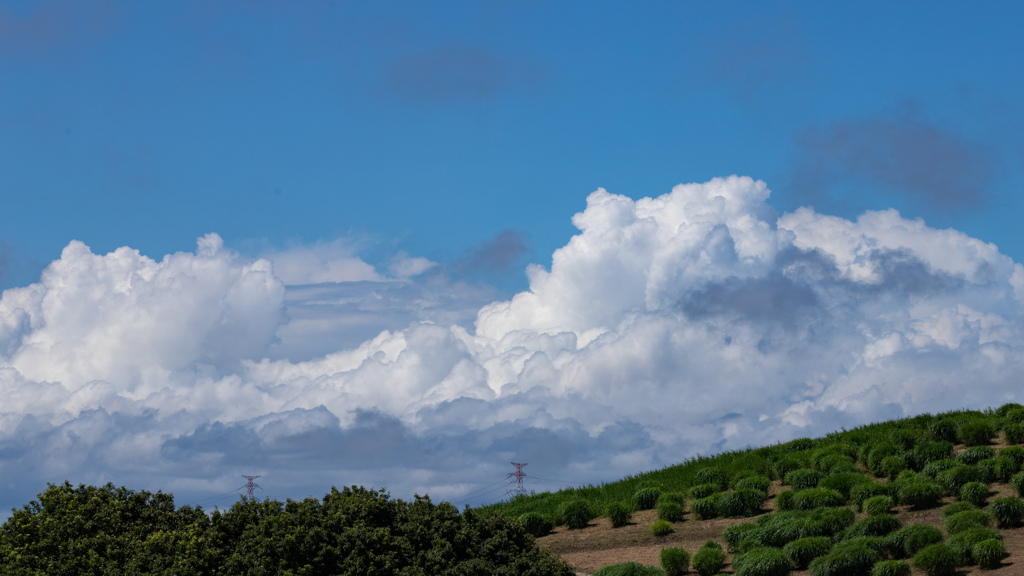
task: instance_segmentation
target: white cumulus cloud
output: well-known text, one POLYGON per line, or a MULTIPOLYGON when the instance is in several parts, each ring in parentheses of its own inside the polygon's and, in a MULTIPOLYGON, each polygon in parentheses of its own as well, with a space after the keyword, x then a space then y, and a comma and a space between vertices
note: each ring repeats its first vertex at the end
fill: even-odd
POLYGON ((664 196, 635 200, 598 189, 572 221, 581 231, 553 254, 551 268, 529 267, 530 290, 484 305, 479 291, 423 274, 432 263, 400 253, 393 261, 391 281, 360 265, 343 274, 316 248, 266 260, 247 260, 224 248, 214 234, 200 239, 198 250, 153 261, 126 247, 102 256, 73 241, 34 285, 5 291, 0 306, 0 474, 22 473, 11 498, 33 494, 44 480, 119 481, 175 490, 194 499, 231 488, 239 473, 262 472, 280 496, 315 494, 334 484, 388 485, 398 495, 427 492, 451 500, 504 477, 509 460, 528 461, 535 476, 580 481, 609 480, 706 452, 768 442, 904 415, 1020 400, 1017 382, 1024 358, 1021 297, 1024 269, 990 244, 887 211, 865 213, 854 222, 804 209, 779 216, 769 204, 765 183, 735 176, 676 187, 664 196), (384 328, 367 334, 368 316, 390 317, 384 328), (466 321, 467 301, 477 308, 475 322, 466 321), (366 336, 343 344, 346 331, 366 336))

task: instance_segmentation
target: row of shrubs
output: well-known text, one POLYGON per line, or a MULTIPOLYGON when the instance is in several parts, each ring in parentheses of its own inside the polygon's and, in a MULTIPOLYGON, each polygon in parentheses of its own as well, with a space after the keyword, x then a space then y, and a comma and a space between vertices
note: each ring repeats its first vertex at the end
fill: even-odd
MULTIPOLYGON (((890 483, 879 483, 859 473, 844 472, 828 475, 816 470, 798 469, 787 472, 784 483, 797 489, 781 491, 777 496, 775 505, 778 510, 809 510, 853 504, 871 516, 887 513, 898 504, 908 505, 918 509, 935 507, 940 503, 944 493, 955 495, 959 500, 981 507, 985 505, 990 493, 988 485, 972 466, 957 463, 950 467, 934 466, 945 461, 938 461, 926 466, 923 474, 905 470, 890 483)), ((721 517, 749 517, 762 513, 770 481, 767 477, 756 475, 743 477, 734 483, 734 490, 725 493, 711 492, 721 485, 708 483, 698 485, 689 492, 698 497, 690 506, 694 515, 699 520, 721 517)), ((682 521, 686 513, 686 494, 679 492, 662 492, 655 488, 644 488, 636 493, 632 505, 616 502, 609 504, 603 512, 615 528, 630 524, 633 511, 657 508, 659 520, 669 523, 682 521)), ((572 529, 584 528, 599 514, 591 505, 582 499, 567 501, 559 510, 556 519, 534 512, 521 515, 520 519, 528 531, 538 537, 547 533, 557 524, 563 524, 572 529)), ((1015 526, 1013 498, 1002 498, 992 502, 992 509, 1002 526, 1015 526)), ((1011 483, 1018 493, 1024 496, 1024 472, 1011 477, 1011 483)), ((662 527, 658 532, 666 533, 662 527)))
MULTIPOLYGON (((697 472, 694 485, 685 493, 692 498, 691 508, 696 518, 751 515, 746 510, 725 508, 722 502, 739 500, 745 490, 766 494, 773 476, 792 489, 782 491, 776 498, 777 513, 728 528, 723 537, 734 555, 733 566, 737 576, 766 576, 788 574, 791 569, 808 569, 812 576, 836 576, 840 575, 909 576, 912 565, 931 576, 952 576, 958 567, 976 565, 986 570, 999 566, 1005 555, 1001 534, 992 525, 1004 528, 1022 525, 1024 501, 1014 497, 998 498, 989 503, 989 482, 1008 482, 1024 497, 1024 448, 1012 445, 998 451, 987 445, 1000 427, 1010 443, 1019 444, 1024 440, 1013 431, 1024 419, 1024 409, 1010 404, 991 415, 1003 419, 1001 427, 988 421, 947 419, 934 422, 923 435, 919 429, 897 429, 867 444, 836 442, 781 457, 772 464, 769 474, 741 471, 730 478, 721 471, 706 467, 697 472), (946 494, 960 501, 943 508, 944 526, 950 537, 943 540, 943 530, 928 524, 905 526, 891 511, 898 503, 926 509, 938 505, 946 494), (861 466, 890 481, 883 484, 865 475, 861 466), (954 457, 954 439, 969 446, 954 457), (850 503, 869 515, 858 522, 850 503)), ((682 554, 666 551, 678 560, 675 565, 662 560, 662 569, 626 564, 613 566, 598 574, 683 574, 687 569, 677 567, 682 554)), ((633 509, 660 505, 659 491, 649 488, 636 492, 633 509)), ((683 508, 681 492, 672 498, 683 508)), ((765 501, 752 498, 757 504, 756 515, 765 501)))
MULTIPOLYGON (((957 503, 943 509, 944 525, 950 536, 944 542, 942 530, 929 524, 917 524, 904 527, 897 517, 886 514, 866 517, 831 535, 801 536, 782 545, 780 550, 796 568, 808 568, 812 576, 838 576, 870 573, 874 576, 909 574, 910 570, 904 559, 910 557, 913 565, 931 576, 953 575, 958 567, 974 565, 987 569, 998 567, 1005 555, 1001 533, 991 528, 992 516, 966 503, 957 503)), ((737 546, 758 548, 749 542, 749 537, 757 533, 752 531, 737 546)), ((772 523, 786 525, 785 519, 776 519, 772 523)), ((1019 499, 1012 498, 1018 508, 1024 507, 1019 499)), ((766 574, 739 570, 737 574, 766 574)), ((1016 514, 1018 521, 1022 513, 1019 509, 1016 514)), ((729 535, 734 541, 737 535, 729 535)))
POLYGON ((716 542, 709 540, 702 545, 692 556, 682 547, 667 547, 662 549, 660 555, 660 568, 644 566, 635 562, 628 562, 605 567, 595 572, 593 576, 678 576, 690 572, 692 560, 692 571, 701 576, 713 576, 719 574, 725 565, 727 556, 721 545, 716 542))
MULTIPOLYGON (((943 525, 950 537, 944 539, 942 530, 930 524, 903 525, 898 517, 888 514, 880 514, 857 520, 853 510, 845 507, 820 508, 807 511, 787 511, 764 516, 752 522, 730 526, 722 535, 734 557, 732 563, 736 576, 784 576, 794 569, 809 570, 811 576, 909 576, 912 565, 930 576, 953 576, 960 567, 976 565, 983 569, 998 568, 1006 554, 1000 532, 992 528, 993 515, 963 501, 947 506, 942 511, 943 525)), ((594 576, 679 575, 690 570, 690 555, 682 548, 670 547, 662 550, 660 569, 630 562, 607 567, 598 571, 594 576)), ((702 576, 717 574, 724 565, 727 556, 718 543, 709 541, 693 555, 693 571, 702 576)), ((1016 498, 1007 498, 1020 509, 1015 515, 1019 519, 1024 510, 1024 502, 1016 498)))

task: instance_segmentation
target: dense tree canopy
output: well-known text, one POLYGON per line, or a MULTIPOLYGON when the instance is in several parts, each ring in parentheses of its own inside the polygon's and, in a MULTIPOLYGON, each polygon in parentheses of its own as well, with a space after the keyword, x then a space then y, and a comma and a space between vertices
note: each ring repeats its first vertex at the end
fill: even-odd
POLYGON ((112 576, 116 575, 305 576, 478 576, 504 575, 572 576, 572 569, 539 550, 518 521, 496 514, 480 515, 468 509, 462 513, 448 503, 433 504, 427 497, 417 497, 411 502, 392 500, 386 492, 357 487, 333 489, 321 500, 313 498, 284 502, 243 498, 226 512, 205 513, 201 508, 175 507, 170 494, 135 491, 110 485, 100 487, 66 484, 49 486, 37 499, 17 511, 0 527, 0 573, 13 576, 112 576))

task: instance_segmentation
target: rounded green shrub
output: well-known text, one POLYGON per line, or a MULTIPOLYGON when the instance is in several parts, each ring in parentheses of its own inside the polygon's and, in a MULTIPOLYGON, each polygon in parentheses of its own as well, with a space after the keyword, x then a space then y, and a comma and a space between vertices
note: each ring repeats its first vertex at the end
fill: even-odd
POLYGON ((929 426, 929 433, 934 441, 943 442, 956 442, 957 424, 951 420, 940 420, 933 423, 929 426))
POLYGON ((878 536, 860 536, 840 542, 844 546, 864 546, 872 550, 881 556, 887 553, 888 547, 888 541, 886 537, 878 536))
POLYGON ((978 507, 968 502, 961 501, 942 507, 941 513, 942 517, 946 518, 960 512, 974 510, 978 510, 978 507))
POLYGON ((897 494, 898 500, 901 504, 909 505, 917 509, 931 508, 938 505, 942 497, 941 488, 937 485, 931 482, 925 481, 918 481, 905 484, 899 487, 897 494))
POLYGON ((911 566, 902 560, 884 560, 875 564, 871 570, 871 576, 910 576, 911 572, 911 566))
POLYGON ((791 569, 791 563, 789 558, 781 549, 769 547, 760 547, 734 558, 733 563, 736 569, 735 576, 787 576, 791 569))
POLYGON ((996 433, 994 426, 987 421, 980 420, 963 422, 957 429, 957 440, 962 443, 968 446, 974 446, 987 445, 996 433))
POLYGON ((653 523, 650 528, 653 535, 661 537, 662 536, 666 536, 674 531, 670 522, 663 520, 658 520, 653 523))
POLYGON ((813 559, 826 555, 834 545, 829 537, 819 536, 817 537, 809 537, 797 539, 786 544, 782 548, 784 552, 798 569, 806 569, 813 559))
POLYGON ((793 499, 797 492, 793 490, 785 490, 778 493, 775 498, 775 506, 778 511, 793 510, 793 499))
POLYGON ((888 496, 892 496, 892 486, 888 484, 883 484, 876 482, 866 482, 868 483, 858 484, 852 487, 850 493, 850 502, 857 504, 859 509, 863 509, 863 503, 869 498, 883 495, 888 496))
POLYGON ((724 494, 721 499, 719 506, 720 514, 727 517, 748 517, 756 515, 760 513, 764 502, 767 498, 766 494, 755 489, 740 489, 724 494))
POLYGON ((816 487, 825 475, 821 472, 815 470, 805 469, 799 469, 787 473, 784 479, 784 484, 792 486, 797 491, 816 487))
POLYGON ((716 467, 706 467, 699 469, 696 475, 696 484, 715 484, 721 490, 725 490, 729 483, 728 475, 723 471, 716 467))
POLYGON ((1020 423, 1006 424, 1003 429, 1003 432, 1006 443, 1012 445, 1017 445, 1024 444, 1024 424, 1020 423))
POLYGON ((955 460, 966 465, 974 465, 981 461, 995 456, 995 450, 989 446, 974 446, 964 450, 963 452, 956 456, 955 460))
POLYGON ((611 522, 613 528, 617 528, 625 526, 631 522, 632 516, 631 508, 625 504, 620 502, 612 502, 607 505, 606 510, 606 515, 611 522))
POLYGON ((883 513, 865 518, 856 522, 844 532, 844 536, 848 539, 858 536, 885 536, 893 532, 902 528, 902 521, 897 517, 888 513, 883 513))
POLYGON ((1024 472, 1014 475, 1009 482, 1019 496, 1024 497, 1024 472))
POLYGON ((569 529, 581 529, 587 527, 590 521, 594 516, 593 512, 589 504, 585 500, 579 499, 566 502, 559 508, 559 514, 562 519, 569 529))
POLYGON ((946 517, 943 521, 943 524, 949 534, 955 534, 967 530, 971 528, 980 527, 986 528, 992 525, 993 517, 990 513, 980 510, 966 510, 946 517))
POLYGON ((919 471, 930 462, 939 460, 950 459, 953 454, 954 444, 951 442, 926 442, 919 444, 912 450, 908 451, 903 454, 906 467, 912 470, 919 471))
POLYGON ((989 493, 989 489, 986 484, 979 482, 967 482, 961 489, 959 495, 959 499, 979 507, 984 506, 987 500, 989 493))
POLYGON ((691 505, 691 510, 698 520, 703 520, 717 518, 720 514, 720 505, 722 498, 722 494, 713 494, 713 495, 693 501, 691 505))
POLYGON ((940 529, 930 524, 914 524, 901 529, 889 535, 889 551, 895 558, 906 557, 912 557, 919 551, 929 546, 943 541, 943 535, 940 529))
POLYGON ((789 452, 799 452, 813 449, 819 442, 810 438, 797 438, 783 445, 787 450, 789 452))
POLYGON ((1002 541, 1002 536, 999 531, 994 529, 981 527, 974 527, 952 535, 944 543, 956 552, 958 565, 965 566, 977 563, 973 555, 973 549, 974 545, 987 540, 994 539, 998 541, 1002 541))
POLYGON ((1024 447, 1018 446, 1008 446, 999 451, 998 456, 1009 458, 1015 462, 1019 471, 1024 465, 1024 447))
POLYGON ((877 476, 885 476, 881 469, 881 465, 884 458, 895 456, 900 452, 897 448, 890 444, 884 443, 872 446, 868 451, 864 459, 864 463, 868 470, 877 476))
POLYGON ((859 472, 845 472, 830 475, 824 478, 818 483, 818 487, 832 489, 838 491, 848 500, 850 499, 852 488, 858 485, 865 484, 876 484, 872 479, 859 472))
POLYGON ((657 506, 657 514, 659 519, 671 522, 679 522, 683 520, 685 514, 683 506, 676 502, 670 501, 660 501, 657 506))
POLYGON ((777 479, 781 480, 790 472, 805 467, 797 459, 790 457, 784 457, 774 463, 772 467, 773 476, 777 479))
POLYGON ((654 508, 661 495, 661 489, 654 487, 645 487, 637 490, 633 495, 634 505, 637 510, 649 510, 654 508))
POLYGON ((666 547, 661 550, 660 555, 660 564, 664 572, 665 576, 680 576, 689 572, 690 555, 684 548, 678 547, 666 547))
POLYGON ((719 573, 725 564, 726 558, 726 554, 720 545, 713 541, 708 540, 694 554, 692 558, 692 569, 700 576, 713 576, 719 573))
POLYGON ((756 471, 750 469, 742 468, 731 475, 730 480, 728 484, 726 489, 735 489, 736 483, 741 480, 749 477, 759 475, 756 471))
POLYGON ((536 537, 542 536, 550 532, 554 526, 554 522, 547 517, 537 512, 528 512, 519 516, 519 520, 526 532, 536 537))
POLYGON ((904 470, 895 477, 890 484, 892 486, 893 494, 897 492, 900 487, 909 483, 921 481, 927 479, 912 470, 904 470))
POLYGON ((995 458, 991 458, 980 461, 973 466, 977 471, 978 477, 977 481, 988 483, 998 481, 1000 474, 999 464, 995 458))
POLYGON ((1024 408, 1021 404, 1017 403, 1010 402, 1002 405, 995 409, 994 414, 1000 418, 1005 418, 1011 413, 1024 408))
POLYGON ((880 495, 869 498, 863 502, 863 510, 870 516, 875 516, 889 513, 895 505, 895 501, 891 496, 885 495, 880 495))
POLYGON ((761 539, 763 528, 764 527, 754 522, 729 525, 723 532, 722 539, 726 542, 728 550, 733 553, 744 551, 753 545, 758 546, 762 545, 761 539))
POLYGON ((689 491, 691 498, 698 499, 707 497, 720 491, 716 484, 708 483, 706 484, 701 484, 691 487, 689 491))
POLYGON ((890 432, 887 440, 901 450, 904 451, 912 449, 919 439, 920 435, 919 431, 916 429, 897 429, 890 432))
POLYGON ((685 493, 679 492, 664 492, 659 496, 658 504, 666 502, 672 502, 677 503, 685 507, 685 505, 687 498, 685 493))
POLYGON ((845 507, 837 507, 833 508, 820 508, 812 511, 804 526, 804 536, 833 536, 853 525, 856 519, 856 514, 852 509, 845 507))
POLYGON ((960 493, 962 486, 970 482, 986 482, 985 474, 976 466, 957 465, 957 466, 941 472, 935 477, 937 483, 950 493, 955 495, 960 493))
POLYGON ((1003 456, 1001 453, 994 458, 977 463, 979 467, 986 466, 991 466, 991 476, 990 481, 1005 483, 1009 482, 1013 475, 1019 471, 1020 467, 1016 460, 1007 456, 1003 456))
POLYGON ((826 474, 830 474, 841 469, 845 470, 851 468, 856 469, 854 459, 845 454, 835 453, 828 453, 816 458, 815 465, 818 470, 826 474))
POLYGON ((664 573, 659 568, 646 566, 636 562, 624 562, 626 563, 617 564, 603 567, 594 572, 593 576, 660 576, 664 573))
POLYGON ((753 475, 740 479, 734 483, 734 490, 752 489, 763 493, 767 493, 771 485, 771 481, 768 477, 761 475, 753 475))
POLYGON ((856 458, 858 454, 858 448, 855 444, 843 442, 835 442, 820 447, 818 450, 814 451, 812 459, 815 466, 821 468, 821 461, 829 457, 834 454, 838 454, 846 457, 852 460, 856 458))
POLYGON ((825 488, 811 488, 798 491, 793 498, 793 505, 796 510, 810 510, 821 507, 842 506, 846 501, 842 494, 837 491, 825 488))
POLYGON ((957 556, 953 549, 942 543, 929 546, 918 552, 913 558, 912 563, 914 567, 925 572, 929 576, 955 576, 957 565, 957 556))
POLYGON ((1003 559, 1006 555, 1006 551, 1002 541, 995 539, 990 539, 979 542, 972 547, 972 556, 982 570, 997 569, 1001 564, 1003 559))
POLYGON ((1014 423, 1024 423, 1024 407, 1018 407, 1007 412, 1003 420, 1003 426, 1014 423))
POLYGON ((898 455, 884 457, 880 464, 879 471, 881 475, 890 479, 894 479, 898 474, 906 469, 906 464, 904 458, 898 455))
POLYGON ((874 550, 860 543, 842 543, 837 545, 826 555, 813 560, 809 565, 810 576, 851 576, 868 574, 872 566, 880 560, 880 555, 874 550))
POLYGON ((999 528, 1013 528, 1021 526, 1022 520, 1024 516, 1024 501, 1017 497, 1009 496, 1010 497, 996 498, 990 503, 988 509, 995 517, 999 528))
MULTIPOLYGON (((788 543, 808 535, 803 531, 806 527, 806 519, 797 517, 790 516, 789 518, 777 519, 762 526, 758 531, 753 533, 758 544, 766 546, 781 547, 788 543)), ((740 545, 741 549, 751 547, 740 545)))
POLYGON ((945 459, 932 461, 922 467, 921 474, 929 478, 934 479, 942 472, 963 465, 952 459, 945 459))

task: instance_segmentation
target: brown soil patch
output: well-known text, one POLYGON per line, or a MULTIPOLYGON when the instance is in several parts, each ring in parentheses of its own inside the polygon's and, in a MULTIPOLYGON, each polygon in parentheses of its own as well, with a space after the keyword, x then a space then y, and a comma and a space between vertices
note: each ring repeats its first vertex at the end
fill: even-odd
MULTIPOLYGON (((603 566, 630 561, 657 566, 661 549, 670 546, 683 547, 692 554, 707 540, 714 540, 724 545, 722 534, 726 527, 755 519, 718 519, 703 521, 689 519, 673 524, 674 533, 663 537, 652 536, 650 525, 657 519, 655 510, 634 513, 632 524, 614 530, 606 518, 596 519, 585 529, 573 531, 561 526, 550 534, 536 540, 539 546, 564 560, 576 569, 579 575, 589 575, 603 566)), ((1024 527, 1002 531, 1008 556, 1003 562, 1003 566, 995 571, 982 571, 976 566, 958 571, 959 576, 989 574, 1003 576, 1024 576, 1024 527)), ((920 511, 910 510, 906 507, 898 507, 895 511, 905 525, 927 523, 942 527, 940 508, 920 511)), ((1016 495, 1008 484, 992 484, 993 498, 1016 495)), ((779 483, 775 481, 770 491, 771 498, 781 490, 779 483)), ((793 576, 807 575, 808 571, 792 571, 793 576)), ((727 565, 723 572, 733 574, 731 565, 727 565)), ((924 576, 923 572, 914 569, 913 576, 924 576)), ((954 499, 946 498, 941 505, 952 503, 954 499)), ((769 499, 769 506, 774 506, 774 499, 769 499)), ((1003 447, 1001 441, 995 448, 1003 447)), ((858 518, 866 516, 858 513, 858 518)))

